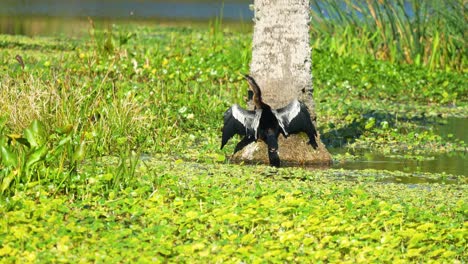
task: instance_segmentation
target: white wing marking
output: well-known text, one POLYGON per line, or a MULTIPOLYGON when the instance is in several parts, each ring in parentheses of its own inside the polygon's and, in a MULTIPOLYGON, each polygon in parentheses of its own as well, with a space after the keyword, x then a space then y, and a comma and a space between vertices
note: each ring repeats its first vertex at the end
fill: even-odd
POLYGON ((232 106, 232 113, 233 117, 237 120, 244 126, 246 130, 246 134, 249 135, 249 130, 253 129, 255 138, 256 140, 258 135, 257 136, 258 127, 259 125, 262 112, 262 109, 259 109, 255 110, 255 116, 256 117, 252 118, 247 114, 249 113, 238 105, 236 104, 232 106))
POLYGON ((279 109, 280 111, 276 110, 272 110, 273 113, 276 117, 278 121, 279 125, 287 137, 288 133, 285 128, 288 127, 290 122, 298 115, 301 109, 300 108, 300 104, 298 100, 294 100, 287 106, 281 109, 279 109))
POLYGON ((240 109, 239 105, 236 104, 232 106, 232 114, 235 119, 242 123, 244 127, 246 127, 245 116, 241 109, 240 109))
POLYGON ((256 112, 255 117, 252 123, 253 129, 254 127, 254 131, 255 139, 259 138, 258 137, 258 129, 262 113, 262 109, 257 109, 255 110, 256 112))

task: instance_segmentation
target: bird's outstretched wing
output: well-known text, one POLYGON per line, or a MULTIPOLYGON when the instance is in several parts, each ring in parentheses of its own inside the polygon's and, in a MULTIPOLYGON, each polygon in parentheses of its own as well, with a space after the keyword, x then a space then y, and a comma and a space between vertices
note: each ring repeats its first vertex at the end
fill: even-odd
POLYGON ((245 110, 236 104, 227 110, 224 114, 224 126, 222 130, 222 141, 221 150, 229 139, 233 137, 236 133, 237 134, 251 138, 255 140, 257 139, 257 132, 261 117, 262 109, 258 109, 254 111, 245 110))
POLYGON ((310 114, 305 105, 297 100, 294 100, 288 105, 280 109, 272 110, 273 114, 275 115, 282 130, 283 135, 286 137, 290 134, 294 134, 304 132, 308 135, 309 139, 309 143, 316 149, 318 146, 316 140, 317 133, 315 128, 311 120, 310 114))

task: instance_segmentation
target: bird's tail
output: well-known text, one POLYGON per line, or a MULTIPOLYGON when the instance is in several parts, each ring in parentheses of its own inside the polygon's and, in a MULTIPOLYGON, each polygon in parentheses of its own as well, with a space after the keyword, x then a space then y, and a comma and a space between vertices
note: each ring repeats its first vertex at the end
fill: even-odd
POLYGON ((262 109, 263 103, 261 95, 261 91, 258 85, 254 79, 254 78, 249 75, 243 75, 244 77, 248 82, 250 87, 253 92, 253 102, 257 109, 262 109))
POLYGON ((267 133, 266 142, 268 146, 268 153, 270 165, 276 167, 280 167, 280 159, 278 153, 278 140, 277 135, 276 137, 274 133, 267 133))

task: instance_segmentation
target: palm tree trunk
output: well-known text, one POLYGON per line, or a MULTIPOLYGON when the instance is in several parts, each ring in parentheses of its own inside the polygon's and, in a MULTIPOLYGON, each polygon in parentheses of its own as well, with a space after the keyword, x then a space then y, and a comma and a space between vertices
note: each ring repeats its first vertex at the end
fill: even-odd
MULTIPOLYGON (((254 7, 255 11, 252 58, 250 66, 250 75, 254 77, 261 89, 264 102, 274 108, 281 108, 290 103, 293 99, 297 98, 305 103, 309 109, 313 123, 316 125, 315 105, 312 96, 313 89, 311 67, 311 51, 309 37, 309 5, 309 0, 254 0, 254 7)), ((308 138, 304 135, 292 135, 286 139, 280 136, 279 145, 279 155, 283 164, 303 164, 330 163, 332 157, 318 137, 319 148, 315 150, 307 144, 308 138)), ((233 161, 256 162, 268 163, 268 153, 265 142, 257 142, 249 145, 233 156, 233 161)))

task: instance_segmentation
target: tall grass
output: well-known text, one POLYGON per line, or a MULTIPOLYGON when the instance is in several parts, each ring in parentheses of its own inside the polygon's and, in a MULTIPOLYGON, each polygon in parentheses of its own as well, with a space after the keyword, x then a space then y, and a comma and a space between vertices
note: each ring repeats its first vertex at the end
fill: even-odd
POLYGON ((312 0, 312 18, 311 22, 312 36, 315 48, 327 48, 331 51, 340 55, 358 55, 371 54, 376 58, 398 63, 406 63, 426 66, 431 70, 439 69, 448 70, 464 71, 466 63, 466 34, 467 30, 466 17, 466 1, 460 0, 441 1, 433 0, 426 1, 420 0, 372 0, 360 1, 342 0, 338 1, 330 0, 319 1, 312 0), (324 36, 329 36, 329 38, 320 38, 324 36))
MULTIPOLYGON (((6 74, 0 74, 0 194, 11 194, 15 191, 40 182, 54 182, 56 191, 61 191, 74 185, 74 181, 87 181, 82 165, 85 161, 87 168, 99 163, 100 156, 119 156, 119 163, 104 173, 110 188, 120 188, 131 179, 141 152, 172 153, 178 158, 209 152, 219 145, 217 136, 219 132, 213 128, 219 126, 219 114, 224 111, 229 103, 226 98, 241 97, 246 89, 238 89, 240 77, 239 72, 247 72, 248 52, 248 39, 242 34, 225 39, 220 20, 216 20, 212 26, 203 30, 194 30, 187 28, 150 30, 143 28, 128 30, 116 26, 104 29, 90 21, 89 37, 77 42, 77 46, 65 46, 52 39, 47 40, 58 45, 40 46, 35 39, 1 37, 8 43, 14 43, 13 47, 2 51, 0 70, 6 74), (22 58, 24 65, 15 59, 16 54, 22 58), (225 50, 226 46, 234 48, 225 50)), ((215 155, 205 157, 209 159, 219 158, 215 155)), ((104 174, 102 170, 96 169, 98 175, 104 174)))

